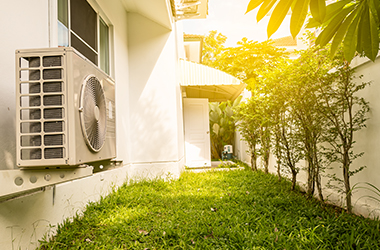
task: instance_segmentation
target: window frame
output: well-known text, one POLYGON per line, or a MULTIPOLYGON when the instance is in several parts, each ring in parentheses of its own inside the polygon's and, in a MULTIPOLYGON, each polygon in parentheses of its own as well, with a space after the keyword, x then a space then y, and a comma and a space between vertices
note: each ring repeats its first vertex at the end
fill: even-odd
POLYGON ((64 25, 67 29, 66 34, 65 32, 68 47, 72 46, 71 35, 72 35, 79 39, 82 43, 96 54, 97 59, 95 64, 97 64, 96 66, 107 74, 112 77, 114 75, 113 52, 114 45, 113 32, 113 26, 108 18, 97 3, 91 0, 85 0, 90 6, 96 14, 96 43, 96 50, 93 48, 77 34, 72 30, 71 25, 70 4, 71 0, 62 0, 67 2, 67 17, 68 27, 61 23, 58 16, 59 7, 58 0, 50 0, 50 17, 51 15, 50 21, 54 23, 54 25, 50 25, 51 29, 50 42, 50 46, 57 47, 61 46, 59 39, 59 25, 64 25), (106 68, 102 68, 101 48, 100 27, 100 21, 108 28, 108 36, 107 34, 108 46, 106 46, 108 52, 108 65, 106 62, 106 68))

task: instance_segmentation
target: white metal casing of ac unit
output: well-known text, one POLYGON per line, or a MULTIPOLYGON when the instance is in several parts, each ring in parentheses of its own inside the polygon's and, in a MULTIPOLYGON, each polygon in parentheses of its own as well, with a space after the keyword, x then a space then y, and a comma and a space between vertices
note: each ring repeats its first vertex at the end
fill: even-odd
POLYGON ((72 48, 63 48, 31 49, 16 50, 16 114, 17 166, 21 168, 72 167, 91 162, 116 158, 116 129, 115 106, 115 84, 112 79, 95 65, 72 48), (97 108, 95 117, 99 118, 99 111, 105 124, 103 144, 97 150, 93 150, 86 139, 81 120, 83 109, 83 100, 82 96, 85 81, 90 77, 96 79, 102 91, 102 95, 105 102, 104 109, 97 108))

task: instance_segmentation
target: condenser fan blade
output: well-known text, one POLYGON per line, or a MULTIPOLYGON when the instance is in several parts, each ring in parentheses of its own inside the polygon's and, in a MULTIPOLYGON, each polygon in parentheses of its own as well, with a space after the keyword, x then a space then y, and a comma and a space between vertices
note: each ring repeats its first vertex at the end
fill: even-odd
POLYGON ((92 151, 96 152, 100 151, 103 146, 105 142, 106 134, 106 107, 105 94, 103 88, 98 79, 94 76, 90 74, 85 80, 82 87, 81 100, 81 120, 82 130, 87 144, 92 151))

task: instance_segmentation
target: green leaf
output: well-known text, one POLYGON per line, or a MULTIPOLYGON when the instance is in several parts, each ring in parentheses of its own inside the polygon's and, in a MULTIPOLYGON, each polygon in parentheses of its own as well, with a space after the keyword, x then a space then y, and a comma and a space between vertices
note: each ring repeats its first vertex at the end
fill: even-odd
POLYGON ((346 8, 345 8, 338 13, 330 22, 327 26, 321 33, 318 37, 319 38, 320 36, 320 40, 318 40, 318 42, 321 46, 325 46, 332 38, 335 34, 337 30, 340 26, 343 21, 349 13, 353 10, 354 6, 350 6, 346 8))
POLYGON ((347 61, 351 61, 355 54, 356 49, 357 45, 358 27, 360 17, 359 13, 354 19, 351 24, 347 31, 346 35, 344 39, 343 46, 344 44, 344 54, 347 61))
POLYGON ((296 0, 294 7, 292 10, 292 13, 290 23, 290 30, 293 37, 294 38, 297 36, 301 29, 303 25, 306 18, 306 16, 308 12, 309 0, 296 0))
POLYGON ((352 21, 357 14, 358 10, 359 9, 355 9, 344 21, 339 28, 333 40, 331 47, 331 56, 335 56, 333 55, 335 54, 337 49, 342 42, 344 37, 345 36, 352 21))
POLYGON ((278 0, 265 0, 265 1, 261 6, 258 12, 256 18, 258 23, 270 10, 271 10, 273 6, 277 1, 278 0))
POLYGON ((375 18, 370 11, 369 7, 367 5, 363 13, 359 26, 362 32, 360 37, 357 38, 361 40, 357 42, 359 43, 360 42, 364 52, 367 57, 373 61, 375 60, 378 52, 379 46, 379 36, 376 24, 375 18))
POLYGON ((350 0, 343 0, 332 3, 326 6, 326 12, 325 19, 322 21, 325 22, 329 20, 342 10, 348 3, 353 2, 350 0))
POLYGON ((209 102, 209 108, 211 111, 209 112, 213 111, 216 112, 216 109, 220 108, 217 106, 220 105, 216 102, 209 102))
POLYGON ((215 123, 212 128, 213 128, 213 133, 217 135, 219 134, 219 130, 220 128, 219 124, 215 123))
POLYGON ((241 100, 242 100, 242 96, 238 96, 234 101, 232 105, 233 108, 235 108, 239 105, 241 100))
POLYGON ((325 17, 326 13, 326 5, 325 0, 310 0, 310 10, 312 15, 317 21, 322 23, 325 17))
POLYGON ((280 0, 280 1, 276 6, 270 18, 267 28, 268 37, 269 37, 275 32, 276 32, 279 27, 283 21, 291 6, 294 0, 280 0))
POLYGON ((379 22, 380 21, 379 17, 380 5, 380 1, 376 0, 369 0, 368 2, 370 11, 371 13, 374 17, 376 22, 379 22))
POLYGON ((233 112, 232 108, 229 106, 227 106, 225 110, 226 114, 228 117, 232 117, 234 113, 233 112))
POLYGON ((251 11, 257 7, 263 2, 266 0, 251 0, 248 5, 247 10, 245 14, 251 11))
POLYGON ((219 116, 217 112, 212 111, 211 113, 210 111, 209 119, 211 122, 216 123, 219 121, 219 116))
POLYGON ((308 19, 306 26, 306 28, 314 28, 322 25, 322 23, 317 21, 316 19, 311 17, 311 18, 308 19))

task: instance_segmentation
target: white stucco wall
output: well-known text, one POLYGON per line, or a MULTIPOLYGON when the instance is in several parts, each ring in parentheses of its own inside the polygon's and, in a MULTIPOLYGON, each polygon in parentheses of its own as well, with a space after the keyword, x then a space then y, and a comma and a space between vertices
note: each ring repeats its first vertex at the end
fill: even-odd
MULTIPOLYGON (((236 130, 235 135, 235 147, 234 150, 233 148, 234 154, 237 158, 245 163, 250 164, 251 159, 250 156, 249 149, 250 151, 249 146, 242 136, 239 132, 240 131, 236 130)), ((250 98, 251 96, 251 92, 246 89, 244 89, 241 95, 242 97, 241 102, 243 102, 250 98)))
MULTIPOLYGON (((102 172, 80 179, 50 186, 46 190, 7 201, 0 201, 0 250, 19 249, 34 249, 44 233, 55 232, 51 225, 57 224, 83 210, 89 201, 97 201, 102 196, 106 195, 115 187, 119 186, 129 178, 177 177, 184 165, 184 151, 181 94, 177 73, 178 50, 176 50, 178 34, 138 14, 128 13, 121 1, 89 0, 94 9, 99 12, 103 19, 111 25, 111 65, 111 74, 116 84, 117 159, 123 160, 122 167, 102 172)), ((55 0, 32 1, 22 0, 4 2, 0 9, 0 13, 4 18, 0 25, 0 30, 7 36, 2 36, 0 67, 2 78, 0 84, 3 96, 0 100, 0 112, 1 118, 0 140, 5 143, 0 144, 0 172, 15 168, 15 125, 15 50, 23 48, 42 48, 56 45, 56 29, 48 25, 55 25, 54 13, 55 0), (54 21, 49 23, 50 18, 54 21)), ((9 180, 9 185, 14 185, 13 180, 9 180)))
POLYGON ((201 49, 201 42, 199 41, 186 41, 188 42, 184 42, 184 46, 186 55, 186 59, 193 62, 200 63, 200 53, 202 52, 201 49))
POLYGON ((129 106, 131 117, 130 121, 131 135, 130 139, 131 149, 131 159, 134 164, 149 164, 152 162, 159 162, 163 164, 178 162, 183 158, 183 150, 178 151, 180 138, 183 133, 182 129, 178 125, 183 120, 180 111, 180 94, 176 70, 178 60, 176 50, 175 33, 138 14, 132 13, 128 17, 129 40, 128 40, 130 72, 129 106))

